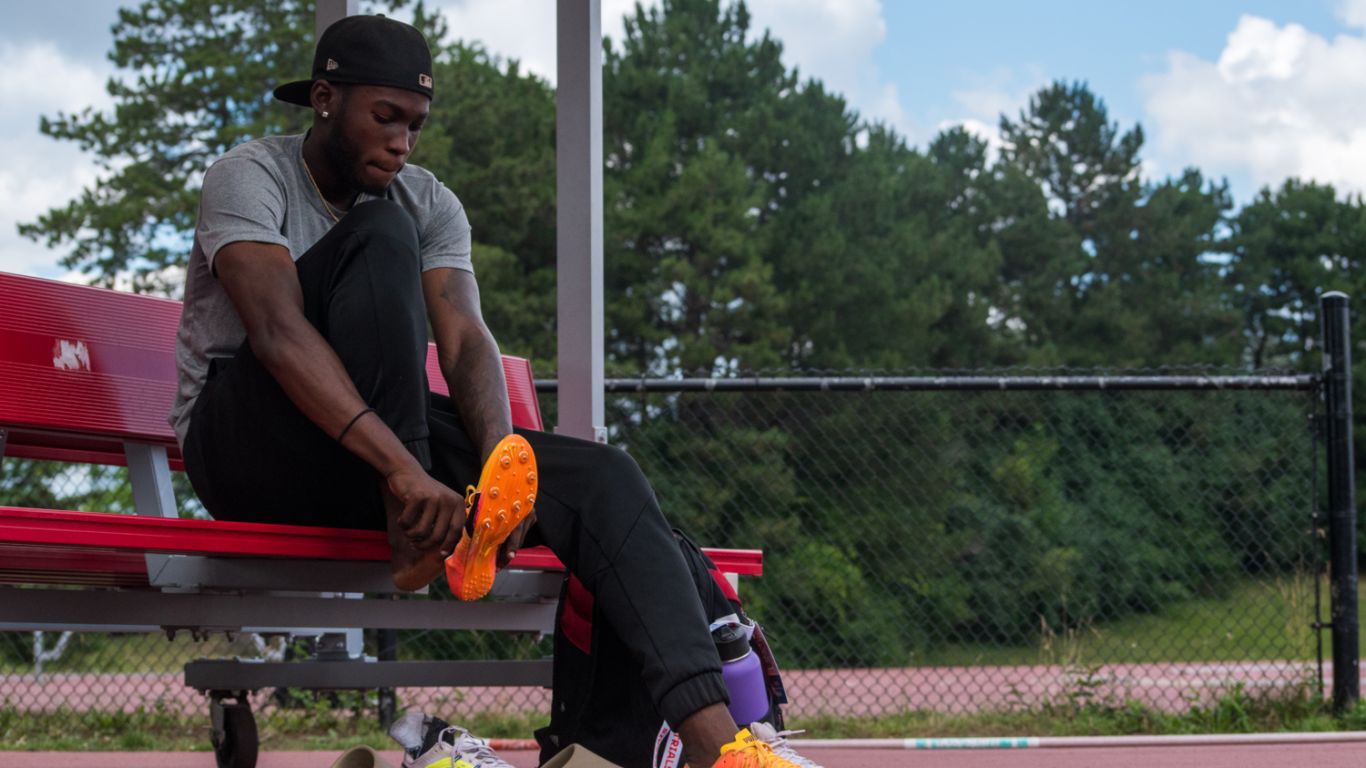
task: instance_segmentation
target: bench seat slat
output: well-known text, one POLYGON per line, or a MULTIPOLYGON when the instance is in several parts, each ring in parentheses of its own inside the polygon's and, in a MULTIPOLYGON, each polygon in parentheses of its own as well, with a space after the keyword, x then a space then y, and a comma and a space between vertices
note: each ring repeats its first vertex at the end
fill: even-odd
POLYGON ((150 517, 144 516, 0 507, 0 541, 34 544, 65 545, 69 547, 136 550, 148 552, 213 555, 240 555, 351 560, 389 560, 389 548, 382 532, 300 526, 150 517))
MULTIPOLYGON (((117 514, 0 507, 0 541, 33 546, 28 567, 36 567, 31 559, 47 557, 55 566, 98 570, 99 560, 82 561, 81 551, 125 551, 223 556, 246 556, 336 560, 389 561, 389 550, 384 532, 288 525, 163 518, 117 514)), ((762 575, 762 553, 757 550, 704 549, 723 572, 754 576, 762 575)), ((533 547, 519 551, 511 567, 530 570, 563 570, 563 565, 547 547, 533 547)))

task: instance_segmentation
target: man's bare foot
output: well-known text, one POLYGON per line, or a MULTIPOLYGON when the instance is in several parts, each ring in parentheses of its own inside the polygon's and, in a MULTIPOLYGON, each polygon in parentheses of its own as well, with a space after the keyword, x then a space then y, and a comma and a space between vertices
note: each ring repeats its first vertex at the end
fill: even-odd
POLYGON ((427 586, 444 571, 444 559, 438 550, 418 550, 400 533, 395 537, 395 530, 390 530, 388 536, 391 549, 391 573, 395 586, 404 591, 415 591, 427 586))
POLYGON ((444 571, 444 558, 438 549, 422 550, 415 547, 399 527, 397 522, 398 514, 402 509, 401 504, 385 489, 382 493, 386 510, 386 533, 391 552, 391 573, 395 586, 404 591, 415 591, 426 587, 444 571))

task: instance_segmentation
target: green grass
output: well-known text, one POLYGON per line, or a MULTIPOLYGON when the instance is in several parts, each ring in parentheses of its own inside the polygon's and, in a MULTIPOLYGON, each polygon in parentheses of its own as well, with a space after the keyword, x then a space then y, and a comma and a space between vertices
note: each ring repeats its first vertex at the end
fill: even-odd
POLYGON ((1012 646, 960 644, 933 650, 914 660, 917 664, 955 666, 992 665, 1067 664, 1223 661, 1271 659, 1284 660, 1308 660, 1314 657, 1312 578, 1303 577, 1239 583, 1224 597, 1189 600, 1150 614, 1135 615, 1109 623, 1055 632, 1042 628, 1034 644, 1012 646))

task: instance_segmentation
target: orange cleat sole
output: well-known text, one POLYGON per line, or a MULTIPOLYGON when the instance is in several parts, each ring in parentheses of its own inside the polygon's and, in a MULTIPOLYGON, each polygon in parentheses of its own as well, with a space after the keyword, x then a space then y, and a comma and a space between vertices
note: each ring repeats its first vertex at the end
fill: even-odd
POLYGON ((463 531, 455 550, 445 563, 448 581, 453 594, 459 599, 469 601, 480 599, 490 591, 496 574, 496 561, 499 548, 532 511, 537 496, 538 480, 535 456, 529 443, 520 435, 509 435, 501 440, 484 466, 477 487, 472 487, 467 494, 467 518, 473 512, 473 532, 463 531), (472 505, 476 492, 478 496, 477 505, 472 505))

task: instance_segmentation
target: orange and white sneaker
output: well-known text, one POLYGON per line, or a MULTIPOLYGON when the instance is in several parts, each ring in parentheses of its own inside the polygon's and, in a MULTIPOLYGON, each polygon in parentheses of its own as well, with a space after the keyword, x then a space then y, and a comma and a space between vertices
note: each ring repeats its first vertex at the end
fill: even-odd
POLYGON ((459 599, 469 601, 480 599, 490 591, 496 574, 496 561, 498 549, 531 512, 535 502, 538 485, 535 456, 530 445, 523 437, 514 434, 503 438, 497 445, 482 470, 477 487, 469 485, 466 495, 466 518, 473 521, 472 533, 463 529, 461 538, 451 556, 445 562, 448 581, 453 594, 459 599))
POLYGON ((796 764, 777 754, 769 744, 755 737, 747 727, 739 731, 734 740, 721 748, 721 755, 711 768, 799 768, 796 764))

